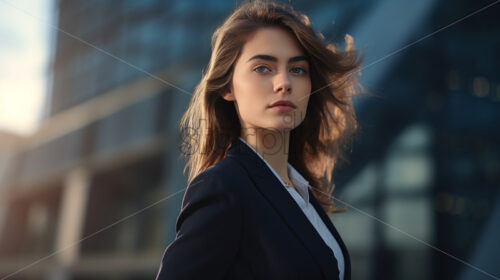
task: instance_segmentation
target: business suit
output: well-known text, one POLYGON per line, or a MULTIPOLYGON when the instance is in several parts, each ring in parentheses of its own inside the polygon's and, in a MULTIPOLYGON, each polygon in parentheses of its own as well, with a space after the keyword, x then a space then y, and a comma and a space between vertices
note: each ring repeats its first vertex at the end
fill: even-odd
MULTIPOLYGON (((338 279, 339 273, 336 260, 331 250, 324 242, 294 200, 262 160, 247 146, 237 138, 232 144, 224 159, 198 175, 190 184, 185 192, 180 213, 176 225, 177 237, 166 249, 157 278, 162 280, 167 279, 338 279)), ((334 226, 311 192, 309 192, 310 201, 339 244, 345 259, 345 279, 350 280, 350 262, 347 250, 334 226)))

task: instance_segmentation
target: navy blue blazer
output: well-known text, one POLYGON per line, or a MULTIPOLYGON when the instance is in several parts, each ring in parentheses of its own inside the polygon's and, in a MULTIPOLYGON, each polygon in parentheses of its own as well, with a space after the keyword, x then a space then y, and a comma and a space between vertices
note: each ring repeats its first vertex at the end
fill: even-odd
MULTIPOLYGON (((166 280, 189 279, 316 279, 338 279, 339 275, 337 263, 333 253, 320 236, 291 196, 265 163, 241 139, 236 139, 232 144, 224 159, 197 175, 189 185, 184 194, 181 210, 176 223, 176 239, 166 248, 156 279, 166 280)), ((344 279, 350 280, 350 258, 344 243, 327 215, 309 189, 310 201, 339 244, 345 258, 345 270, 344 279)))

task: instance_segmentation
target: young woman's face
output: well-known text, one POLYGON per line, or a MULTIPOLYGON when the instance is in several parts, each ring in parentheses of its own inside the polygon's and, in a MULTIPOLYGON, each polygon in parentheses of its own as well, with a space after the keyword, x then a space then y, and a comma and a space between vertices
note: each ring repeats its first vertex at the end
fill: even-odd
POLYGON ((304 119, 311 89, 311 82, 309 74, 309 64, 295 37, 283 29, 270 27, 258 29, 244 45, 240 56, 236 62, 233 75, 231 91, 223 96, 225 100, 234 101, 239 116, 242 129, 255 128, 263 128, 277 130, 292 129, 298 126, 304 119), (272 106, 276 101, 288 100, 294 106, 272 106))

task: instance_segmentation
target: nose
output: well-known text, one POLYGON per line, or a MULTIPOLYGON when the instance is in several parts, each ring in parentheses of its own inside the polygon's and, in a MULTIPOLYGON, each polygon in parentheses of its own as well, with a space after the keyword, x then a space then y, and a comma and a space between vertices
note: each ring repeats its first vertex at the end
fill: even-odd
POLYGON ((278 74, 275 76, 274 85, 274 92, 277 93, 283 92, 288 93, 291 91, 291 82, 286 72, 278 74))

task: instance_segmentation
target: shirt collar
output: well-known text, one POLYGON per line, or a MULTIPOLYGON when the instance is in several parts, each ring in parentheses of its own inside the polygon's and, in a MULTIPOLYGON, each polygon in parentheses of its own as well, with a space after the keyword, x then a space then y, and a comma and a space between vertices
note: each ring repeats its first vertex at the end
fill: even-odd
MULTIPOLYGON (((288 169, 287 167, 289 177, 293 184, 297 187, 299 195, 301 195, 307 205, 309 202, 309 194, 308 189, 311 189, 311 187, 306 179, 289 163, 287 163, 288 169)), ((272 172, 277 178, 285 188, 290 188, 284 182, 281 178, 268 162, 249 144, 241 137, 238 138, 244 143, 262 159, 272 172)))

